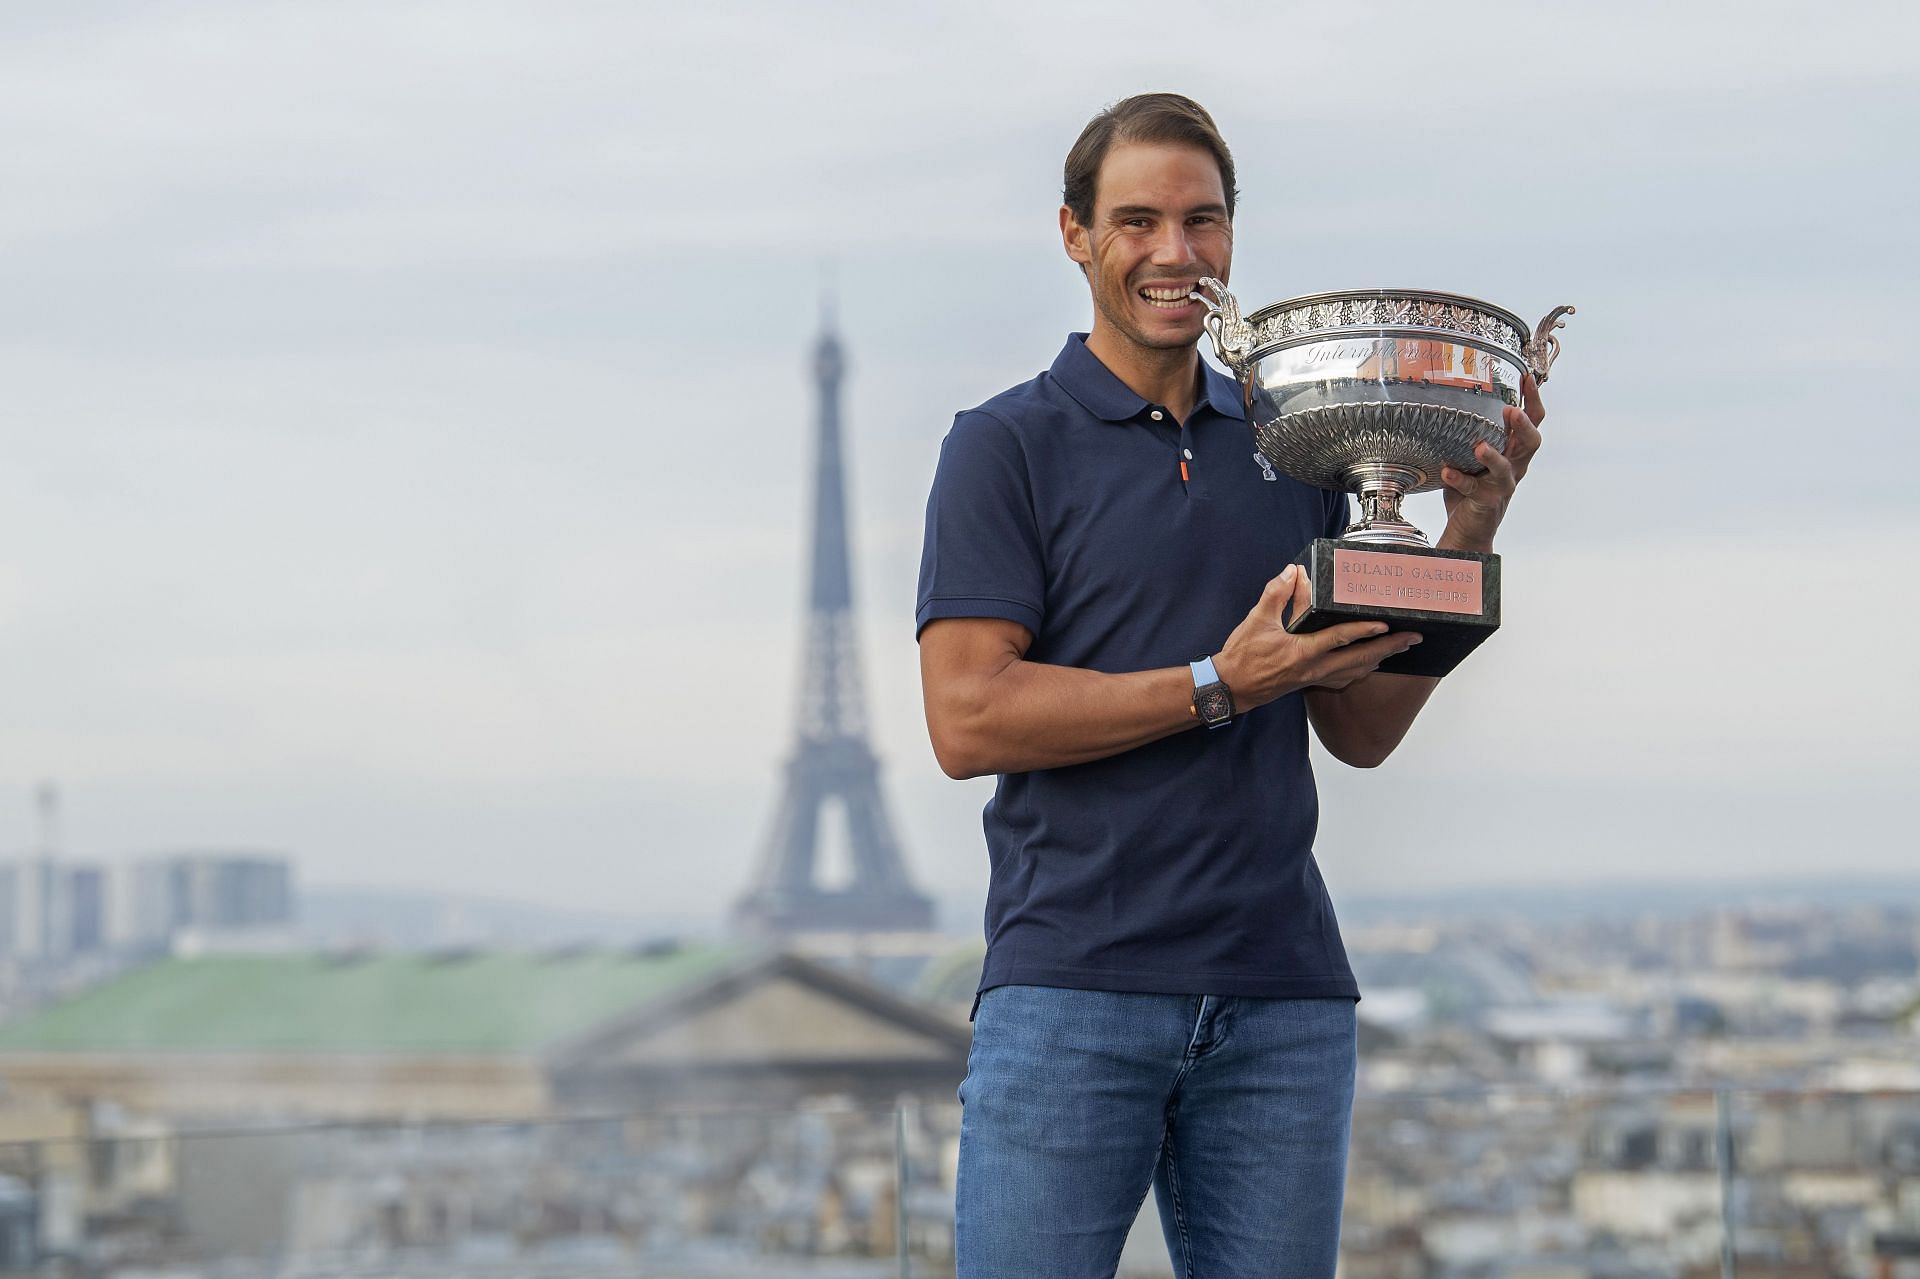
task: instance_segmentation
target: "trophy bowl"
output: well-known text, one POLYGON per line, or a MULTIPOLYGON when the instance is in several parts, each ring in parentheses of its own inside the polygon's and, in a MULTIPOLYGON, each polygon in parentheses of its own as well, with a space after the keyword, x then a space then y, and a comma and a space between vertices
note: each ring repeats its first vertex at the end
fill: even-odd
POLYGON ((1274 467, 1306 483, 1356 495, 1360 513, 1344 540, 1425 548, 1427 539, 1400 514, 1403 496, 1440 487, 1443 465, 1472 475, 1484 471, 1473 450, 1480 441, 1503 451, 1508 436, 1502 409, 1520 403, 1523 372, 1544 383, 1560 346, 1554 334, 1574 308, 1559 306, 1530 331, 1513 312, 1461 295, 1413 289, 1365 289, 1312 294, 1283 301, 1245 315, 1222 281, 1205 276, 1191 296, 1207 308, 1205 326, 1217 355, 1242 383, 1249 422, 1260 452, 1274 467))

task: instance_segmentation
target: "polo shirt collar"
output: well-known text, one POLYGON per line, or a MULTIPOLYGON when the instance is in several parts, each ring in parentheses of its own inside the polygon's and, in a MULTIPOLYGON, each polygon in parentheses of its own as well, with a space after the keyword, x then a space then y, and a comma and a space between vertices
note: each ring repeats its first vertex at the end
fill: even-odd
MULTIPOLYGON (((1125 384, 1086 347, 1086 333, 1071 333, 1050 369, 1050 375, 1067 393, 1097 419, 1113 423, 1131 422, 1148 407, 1147 402, 1125 384)), ((1203 404, 1231 420, 1245 415, 1239 384, 1202 361, 1203 404)))
POLYGON ((1202 359, 1202 377, 1206 401, 1214 411, 1231 420, 1245 421, 1247 410, 1243 388, 1238 380, 1209 365, 1202 359))

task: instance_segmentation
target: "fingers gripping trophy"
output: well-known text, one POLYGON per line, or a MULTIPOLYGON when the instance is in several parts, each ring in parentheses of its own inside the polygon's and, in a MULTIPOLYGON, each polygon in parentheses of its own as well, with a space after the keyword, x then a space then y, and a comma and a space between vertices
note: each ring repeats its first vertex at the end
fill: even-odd
POLYGON ((1443 466, 1472 477, 1487 471, 1474 452, 1480 442, 1504 452, 1509 434, 1503 410, 1522 403, 1524 373, 1544 384, 1560 349, 1556 332, 1575 308, 1558 306, 1529 331, 1514 313, 1465 296, 1416 290, 1375 289, 1322 293, 1287 300, 1245 315, 1222 281, 1206 276, 1191 296, 1207 308, 1205 327, 1218 357, 1240 381, 1256 446, 1266 462, 1304 483, 1355 495, 1360 515, 1341 537, 1315 539, 1296 560, 1308 577, 1312 602, 1289 617, 1290 632, 1314 632, 1336 623, 1369 620, 1421 634, 1422 642, 1380 664, 1381 671, 1430 676, 1446 675, 1500 625, 1500 559, 1497 554, 1435 548, 1400 512, 1404 495, 1441 488, 1443 466))

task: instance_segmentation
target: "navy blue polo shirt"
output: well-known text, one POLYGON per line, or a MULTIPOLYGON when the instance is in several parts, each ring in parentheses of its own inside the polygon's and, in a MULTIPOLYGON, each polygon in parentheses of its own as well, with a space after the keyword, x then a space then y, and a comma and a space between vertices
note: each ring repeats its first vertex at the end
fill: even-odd
MULTIPOLYGON (((1258 457, 1235 381, 1204 365, 1205 394, 1184 424, 1130 390, 1073 334, 1048 372, 959 415, 944 442, 929 499, 916 622, 986 616, 1017 622, 1035 635, 1026 660, 1116 673, 1177 666, 1218 651, 1275 576, 1315 537, 1338 535, 1349 523, 1345 498, 1278 475, 1258 457)), ((1357 998, 1358 992, 1312 851, 1318 815, 1303 697, 1296 693, 1245 714, 1223 729, 1194 728, 1101 761, 1002 776, 983 814, 991 871, 985 923, 988 946, 979 991, 1006 983, 1156 993, 1357 998)))

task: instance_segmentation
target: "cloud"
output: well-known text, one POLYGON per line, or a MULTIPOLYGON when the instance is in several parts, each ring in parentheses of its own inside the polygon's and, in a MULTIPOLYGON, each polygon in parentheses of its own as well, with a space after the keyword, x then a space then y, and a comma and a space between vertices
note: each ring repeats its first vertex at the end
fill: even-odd
MULTIPOLYGON (((1575 301, 1544 452, 1506 532, 1508 628, 1452 682, 1388 770, 1328 780, 1333 834, 1387 785, 1434 797, 1488 777, 1524 779, 1538 809, 1642 792, 1700 831, 1709 807, 1791 783, 1863 850, 1886 810, 1860 798, 1857 757, 1911 769, 1913 688, 1874 644, 1915 620, 1891 547, 1913 541, 1915 444, 1903 395, 1913 169, 1887 161, 1920 118, 1911 7, 1713 8, 1350 5, 1285 13, 1234 6, 562 6, 87 4, 0 14, 1 376, 9 406, 0 514, 0 779, 65 778, 76 832, 119 848, 222 838, 315 850, 332 878, 473 875, 501 894, 653 893, 643 845, 698 854, 662 877, 680 904, 728 895, 745 870, 792 726, 810 402, 805 365, 828 258, 853 362, 847 414, 870 704, 910 849, 942 893, 977 890, 980 786, 945 783, 926 750, 909 625, 924 486, 951 413, 1041 369, 1087 305, 1051 229, 1063 150, 1092 109, 1135 89, 1176 86, 1208 102, 1236 147, 1245 194, 1234 278, 1245 300, 1393 280, 1477 293, 1530 314, 1575 301)), ((1535 864, 1525 837, 1453 832, 1447 864, 1479 875, 1535 864)), ((1753 821, 1713 864, 1795 855, 1801 842, 1753 821)))

